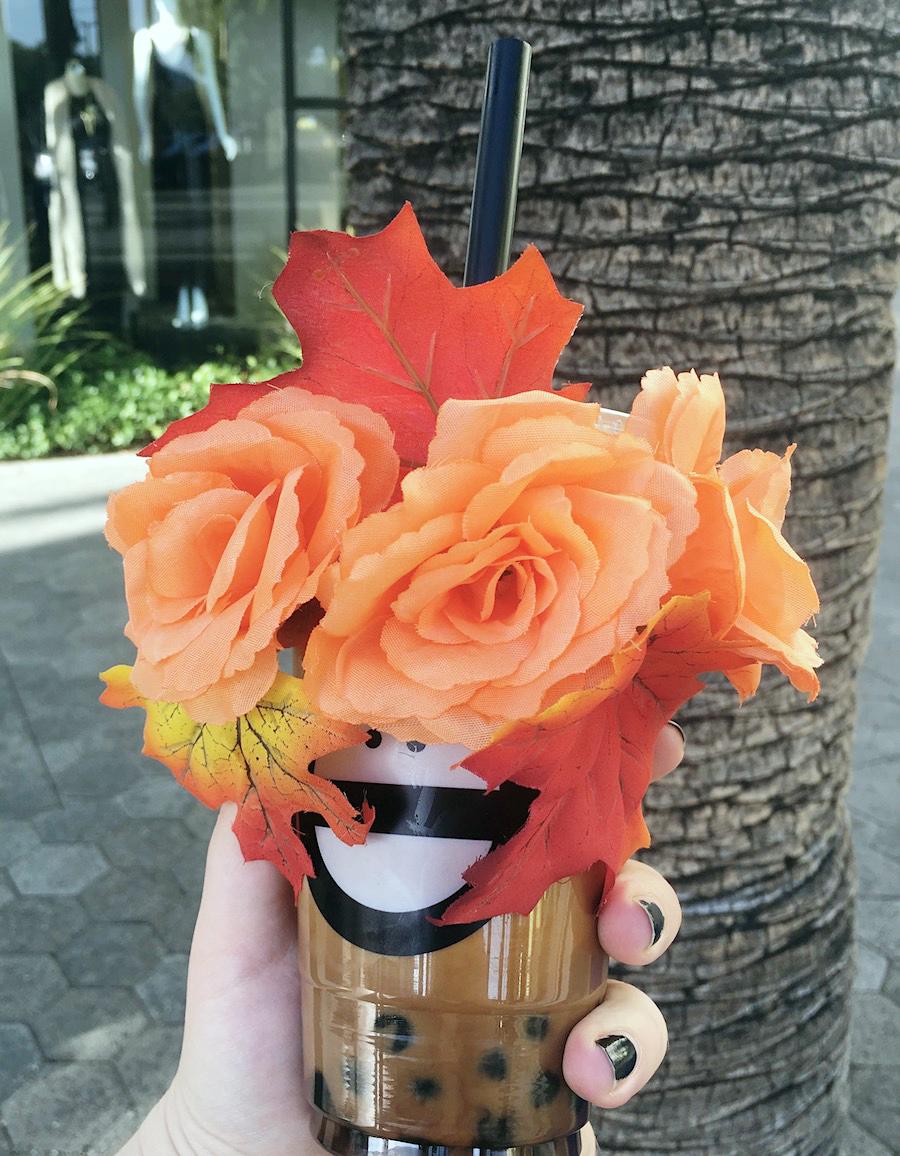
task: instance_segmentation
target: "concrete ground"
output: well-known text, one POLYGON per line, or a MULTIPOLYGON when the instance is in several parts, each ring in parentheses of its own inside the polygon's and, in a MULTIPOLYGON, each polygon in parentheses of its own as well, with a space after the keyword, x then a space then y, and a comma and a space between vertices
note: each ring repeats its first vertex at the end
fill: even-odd
MULTIPOLYGON (((97 704, 99 669, 129 659, 120 562, 100 537, 107 493, 142 475, 145 465, 130 454, 0 465, 0 1021, 0 1156, 106 1156, 128 1137, 170 1080, 179 1051, 186 965, 211 817, 162 767, 140 756, 142 711, 111 712, 97 704)), ((850 799, 861 874, 852 1079, 852 1113, 844 1156, 886 1156, 900 1151, 900 873, 898 754, 900 738, 900 433, 900 420, 893 431, 884 541, 875 610, 873 639, 861 680, 861 706, 850 799)))

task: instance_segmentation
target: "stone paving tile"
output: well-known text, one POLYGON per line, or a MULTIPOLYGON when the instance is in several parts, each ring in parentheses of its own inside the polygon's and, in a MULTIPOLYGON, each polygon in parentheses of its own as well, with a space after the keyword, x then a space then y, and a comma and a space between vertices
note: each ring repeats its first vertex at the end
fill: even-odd
POLYGON ((0 940, 9 952, 53 952, 67 943, 84 927, 87 921, 86 913, 77 900, 69 898, 21 897, 7 910, 0 915, 0 940))
POLYGON ((844 1139, 841 1148, 841 1156, 895 1156, 896 1149, 889 1149, 854 1121, 850 1120, 845 1131, 844 1139))
POLYGON ((192 801, 192 806, 186 814, 183 821, 190 831, 202 844, 204 848, 208 842, 216 821, 217 814, 197 801, 192 801))
POLYGON ((129 817, 142 819, 157 818, 181 818, 195 805, 189 794, 178 784, 173 775, 166 772, 160 767, 155 767, 152 772, 119 795, 118 801, 120 806, 129 817))
POLYGON ((900 1007, 884 995, 877 993, 859 993, 853 1001, 851 1035, 851 1056, 854 1063, 862 1065, 882 1065, 896 1067, 900 1074, 900 1007))
POLYGON ((876 950, 866 943, 858 943, 857 948, 857 964, 854 982, 854 991, 863 992, 880 992, 883 986, 888 972, 889 962, 886 956, 876 950))
POLYGON ((31 822, 31 826, 45 844, 89 841, 95 843, 100 835, 121 826, 123 819, 123 812, 114 799, 80 798, 66 798, 63 804, 35 817, 31 822))
POLYGON ((104 728, 105 719, 95 718, 82 731, 69 733, 62 739, 42 738, 41 745, 50 773, 61 796, 88 799, 109 799, 140 779, 141 770, 135 758, 123 758, 123 748, 114 735, 104 728))
POLYGON ((10 876, 20 892, 26 895, 75 895, 108 870, 109 864, 93 844, 82 843, 39 846, 18 859, 9 869, 10 876))
POLYGON ((896 1094, 900 1084, 900 1067, 890 1069, 879 1062, 876 1066, 851 1065, 851 1094, 854 1120, 866 1131, 875 1137, 893 1153, 897 1152, 898 1137, 900 1137, 900 1097, 896 1094))
POLYGON ((162 1095, 168 1087, 177 1067, 180 1054, 182 1034, 181 1027, 150 1026, 139 1037, 127 1042, 113 1062, 136 1106, 145 1105, 144 1114, 162 1095))
POLYGON ((188 954, 171 954, 162 960, 155 970, 135 987, 151 1017, 157 1022, 168 1025, 180 1025, 184 1022, 185 997, 188 963, 188 954))
MULTIPOLYGON (((135 1109, 130 1109, 119 1116, 108 1130, 103 1135, 98 1137, 85 1151, 85 1156, 111 1156, 119 1150, 135 1133, 145 1117, 146 1113, 135 1109)), ((879 1156, 874 1152, 871 1156, 879 1156)), ((860 1156, 869 1156, 864 1153, 860 1156)))
POLYGON ((6 1127, 17 1150, 24 1156, 48 1156, 52 1153, 63 1153, 67 1156, 80 1156, 81 1151, 108 1130, 121 1115, 132 1107, 129 1097, 112 1065, 99 1063, 51 1064, 35 1079, 11 1095, 1 1106, 6 1127))
POLYGON ((39 838, 31 822, 24 820, 19 820, 4 818, 0 820, 0 867, 6 867, 31 849, 35 844, 39 842, 39 838))
POLYGON ((895 961, 889 964, 886 978, 882 986, 881 992, 900 1006, 900 961, 895 961))
POLYGON ((56 1060, 105 1060, 116 1054, 122 1044, 146 1026, 147 1016, 138 999, 129 991, 123 988, 82 987, 69 990, 51 1007, 38 1014, 31 1023, 45 1058, 56 1060))
POLYGON ((68 989, 68 981, 55 960, 47 955, 31 953, 11 953, 0 955, 0 1021, 22 1021, 30 1023, 36 1014, 60 997, 68 989))
POLYGON ((29 1026, 23 1023, 0 1023, 0 1103, 39 1069, 42 1061, 41 1051, 29 1026))
POLYGON ((8 711, 0 731, 0 812, 6 820, 27 820, 59 803, 59 797, 52 779, 44 767, 41 754, 21 718, 8 716, 8 711))
POLYGON ((188 905, 188 900, 171 871, 165 868, 143 868, 139 870, 116 867, 85 889, 81 897, 82 904, 93 920, 138 921, 158 925, 164 924, 171 913, 179 907, 188 905))
POLYGON ((198 906, 197 894, 187 896, 170 870, 155 868, 132 869, 114 868, 82 894, 81 903, 92 919, 116 921, 142 921, 152 925, 160 939, 170 951, 185 952, 189 949, 198 906))
POLYGON ((77 935, 58 955, 59 963, 69 982, 76 986, 133 986, 150 974, 163 955, 165 949, 153 930, 145 923, 94 922, 77 935))
POLYGON ((895 959, 900 958, 900 897, 887 900, 863 898, 857 904, 857 925, 859 939, 895 959))
POLYGON ((101 839, 100 844, 111 864, 118 867, 131 868, 174 869, 184 856, 196 855, 198 841, 181 821, 170 819, 149 819, 124 824, 101 839))

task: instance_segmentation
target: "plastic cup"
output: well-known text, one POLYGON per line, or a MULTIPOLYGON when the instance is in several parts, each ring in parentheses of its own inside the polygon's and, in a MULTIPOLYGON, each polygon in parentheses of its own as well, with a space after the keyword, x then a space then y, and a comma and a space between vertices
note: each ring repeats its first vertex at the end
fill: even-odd
POLYGON ((316 772, 338 781, 354 801, 370 798, 377 818, 364 846, 347 847, 325 826, 299 826, 316 867, 316 878, 303 887, 298 908, 306 1091, 314 1110, 314 1131, 319 1142, 334 1153, 458 1150, 578 1152, 578 1132, 587 1119, 587 1105, 567 1089, 562 1076, 563 1048, 570 1029, 603 998, 607 962, 597 943, 595 915, 603 880, 602 870, 552 885, 529 916, 503 915, 478 924, 437 926, 434 922, 461 888, 465 869, 520 825, 533 793, 509 785, 486 794, 484 783, 465 768, 450 769, 468 753, 463 747, 404 743, 374 731, 369 743, 318 760, 316 772))

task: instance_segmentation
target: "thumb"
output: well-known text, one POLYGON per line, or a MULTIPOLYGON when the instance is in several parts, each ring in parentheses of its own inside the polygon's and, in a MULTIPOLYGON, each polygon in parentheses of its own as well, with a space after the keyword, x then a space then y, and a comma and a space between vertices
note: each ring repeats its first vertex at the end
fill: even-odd
POLYGON ((290 885, 269 862, 245 862, 231 825, 237 811, 232 803, 222 807, 209 845, 203 891, 189 962, 184 1038, 177 1080, 200 1097, 239 1097, 242 1102, 289 1104, 298 1100, 298 1090, 302 1088, 300 984, 297 962, 296 912, 290 885))

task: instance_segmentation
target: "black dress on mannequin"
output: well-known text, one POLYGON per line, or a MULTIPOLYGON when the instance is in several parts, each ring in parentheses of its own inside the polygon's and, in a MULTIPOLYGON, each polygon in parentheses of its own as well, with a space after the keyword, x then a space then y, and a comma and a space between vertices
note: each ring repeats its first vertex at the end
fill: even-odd
POLYGON ((76 179, 84 234, 85 256, 85 272, 92 300, 96 303, 120 297, 125 288, 120 221, 119 189, 112 148, 112 128, 104 110, 93 94, 89 92, 82 96, 72 95, 69 101, 69 119, 76 158, 76 179))
POLYGON ((161 296, 174 297, 183 286, 196 287, 208 295, 212 271, 213 232, 211 152, 218 146, 200 91, 194 55, 193 39, 190 35, 182 45, 177 45, 162 58, 155 46, 152 57, 153 81, 153 177, 155 194, 159 284, 161 296))

